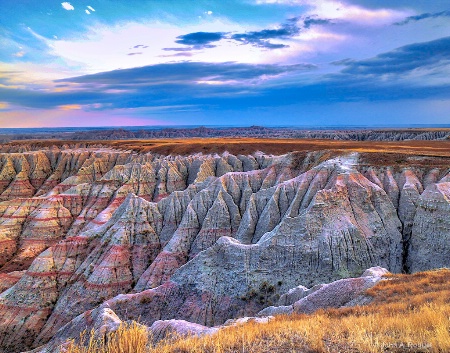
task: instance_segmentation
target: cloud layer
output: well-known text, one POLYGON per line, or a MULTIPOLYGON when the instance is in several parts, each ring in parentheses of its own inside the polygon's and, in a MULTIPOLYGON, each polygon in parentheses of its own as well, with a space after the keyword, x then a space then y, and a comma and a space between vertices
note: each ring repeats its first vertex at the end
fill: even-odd
MULTIPOLYGON (((210 117, 211 124, 222 123, 225 112, 231 112, 252 124, 251 116, 267 115, 270 121, 282 122, 310 111, 321 118, 320 107, 326 107, 329 120, 348 114, 341 106, 371 107, 380 113, 380 106, 396 106, 385 113, 395 121, 411 113, 411 107, 420 105, 442 117, 450 94, 450 21, 450 10, 445 2, 369 0, 231 0, 224 2, 173 0, 169 2, 160 0, 137 2, 115 1, 113 6, 107 2, 79 3, 42 0, 34 3, 6 2, 2 8, 0 65, 0 123, 20 114, 31 116, 30 111, 45 111, 55 118, 67 122, 62 116, 85 116, 89 113, 116 116, 139 116, 138 121, 157 114, 172 119, 174 113, 187 118, 191 124, 215 111, 210 117)), ((416 108, 414 113, 428 111, 416 108)), ((43 119, 44 113, 35 115, 43 119)), ((423 115, 424 122, 430 117, 423 115)))
POLYGON ((323 75, 311 81, 307 77, 316 71, 317 67, 312 64, 278 65, 256 65, 233 63, 212 63, 190 62, 154 65, 138 68, 119 70, 58 80, 53 91, 0 88, 2 99, 8 104, 39 108, 66 107, 93 110, 187 105, 206 106, 224 105, 237 109, 243 106, 258 107, 287 105, 302 102, 322 102, 326 103, 342 101, 386 100, 443 98, 450 99, 450 77, 434 83, 433 78, 436 74, 436 70, 450 70, 450 36, 433 41, 413 44, 363 60, 344 60, 334 64, 342 68, 336 73, 323 75))

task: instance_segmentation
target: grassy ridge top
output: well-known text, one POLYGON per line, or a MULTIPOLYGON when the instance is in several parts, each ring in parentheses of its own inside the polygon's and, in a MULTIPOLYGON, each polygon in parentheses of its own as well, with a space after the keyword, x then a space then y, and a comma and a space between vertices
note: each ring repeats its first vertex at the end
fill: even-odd
POLYGON ((186 138, 182 139, 170 138, 168 139, 122 140, 93 140, 79 141, 57 140, 39 140, 15 141, 3 144, 3 147, 14 146, 26 146, 33 150, 56 147, 63 148, 80 146, 87 147, 105 147, 123 150, 131 150, 142 153, 151 152, 163 155, 175 154, 184 155, 196 153, 222 153, 226 151, 233 154, 251 154, 258 151, 271 154, 282 154, 294 151, 316 151, 320 150, 343 151, 353 151, 363 153, 405 154, 410 155, 435 156, 450 157, 450 140, 433 141, 417 140, 391 142, 393 141, 349 141, 322 139, 278 139, 256 138, 186 138))

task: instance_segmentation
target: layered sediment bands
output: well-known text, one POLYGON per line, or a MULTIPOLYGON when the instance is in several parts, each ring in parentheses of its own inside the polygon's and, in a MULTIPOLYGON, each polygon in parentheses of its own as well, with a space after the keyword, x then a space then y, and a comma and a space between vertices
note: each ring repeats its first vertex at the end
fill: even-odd
POLYGON ((98 151, 94 152, 89 150, 62 150, 56 149, 54 150, 29 152, 21 153, 6 153, 0 154, 0 200, 9 200, 19 197, 27 197, 43 195, 60 183, 71 177, 77 177, 76 182, 79 183, 83 180, 87 182, 91 182, 99 178, 107 171, 117 164, 122 164, 131 158, 131 152, 123 152, 119 153, 112 150, 98 151))
MULTIPOLYGON (((106 302, 121 318, 128 319, 138 314, 144 323, 150 325, 153 321, 175 318, 210 326, 220 324, 232 317, 251 315, 276 301, 280 294, 300 283, 310 285, 347 276, 351 273, 361 273, 368 264, 380 263, 396 272, 401 271, 401 240, 400 225, 393 207, 383 190, 362 177, 360 173, 338 170, 329 165, 329 176, 323 181, 328 188, 321 191, 304 209, 291 207, 289 215, 284 216, 273 230, 264 234, 256 243, 246 245, 230 237, 221 237, 210 247, 196 256, 176 271, 167 282, 158 287, 135 294, 121 295, 106 302), (338 208, 345 211, 336 212, 338 208)), ((296 181, 305 182, 304 178, 315 178, 304 174, 296 181)))
POLYGON ((152 155, 140 155, 127 152, 109 151, 63 151, 33 152, 3 156, 2 179, 10 184, 20 176, 26 175, 31 184, 35 185, 31 198, 14 198, 7 187, 1 197, 10 200, 0 203, 0 240, 4 245, 0 254, 0 266, 8 266, 0 269, 0 273, 26 269, 36 255, 67 235, 74 236, 85 230, 94 228, 107 222, 129 193, 133 193, 149 201, 162 200, 174 191, 186 189, 188 185, 213 177, 223 175, 224 171, 242 171, 251 167, 260 168, 270 163, 271 159, 261 155, 258 160, 251 156, 238 158, 227 154, 221 156, 165 157, 158 158, 152 155))
POLYGON ((51 312, 58 295, 58 291, 55 271, 52 250, 48 249, 35 259, 30 267, 17 283, 11 288, 0 294, 0 328, 2 333, 0 337, 0 344, 3 352, 13 352, 26 350, 32 345, 34 338, 39 332, 43 325, 47 320, 51 312), (34 287, 28 286, 32 282, 34 287), (25 333, 20 329, 25 328, 25 333))
POLYGON ((128 292, 159 252, 161 245, 158 235, 161 231, 162 225, 162 218, 155 204, 130 194, 117 210, 111 220, 94 232, 90 231, 84 233, 85 241, 76 252, 71 254, 65 251, 55 258, 57 273, 63 274, 59 281, 60 287, 64 288, 59 297, 54 310, 40 336, 45 338, 49 330, 53 334, 54 326, 58 327, 80 313, 91 308, 117 293, 128 292), (82 263, 74 266, 73 255, 82 263), (69 277, 70 286, 64 281, 64 277, 69 277))
POLYGON ((81 233, 88 238, 87 243, 92 244, 101 239, 95 247, 87 251, 88 256, 70 278, 70 287, 62 292, 53 312, 37 341, 43 343, 54 334, 55 330, 77 315, 118 294, 129 292, 137 283, 135 291, 142 287, 154 287, 168 280, 172 274, 176 270, 199 252, 213 245, 221 236, 236 234, 240 220, 240 212, 229 193, 234 194, 236 203, 243 196, 238 185, 245 184, 255 190, 269 184, 268 175, 272 184, 276 182, 276 177, 283 177, 283 168, 277 168, 278 173, 271 167, 253 172, 250 176, 245 173, 230 173, 218 178, 194 185, 182 192, 178 191, 156 204, 149 202, 130 193, 110 220, 102 226, 81 233), (228 199, 228 207, 224 199, 228 199))
MULTIPOLYGON (((149 316, 164 319, 179 317, 197 323, 211 325, 244 313, 254 314, 276 297, 279 290, 291 287, 299 281, 310 284, 329 279, 337 279, 352 273, 358 273, 377 262, 398 272, 401 268, 401 242, 400 225, 393 207, 384 191, 366 179, 357 171, 340 168, 338 160, 317 167, 293 179, 284 180, 287 174, 285 168, 272 167, 249 173, 229 173, 209 183, 205 182, 196 193, 193 186, 184 192, 174 193, 151 211, 153 219, 150 223, 162 225, 155 228, 155 234, 162 234, 165 220, 175 217, 164 208, 175 203, 171 200, 183 200, 186 205, 179 224, 171 238, 154 260, 148 259, 149 268, 138 276, 139 280, 133 291, 137 292, 163 284, 152 291, 158 296, 164 291, 164 308, 157 306, 149 316), (246 206, 255 204, 256 226, 264 235, 247 240, 248 245, 224 240, 237 235, 242 227, 241 214, 250 214, 246 206), (268 294, 261 299, 259 294, 261 283, 267 283, 268 294), (206 298, 216 306, 209 310, 202 298, 206 298), (347 213, 337 212, 343 205, 347 213), (165 290, 167 286, 174 289, 167 294, 165 290), (190 282, 184 283, 181 278, 189 278, 190 282), (210 257, 218 252, 219 259, 210 257)), ((126 262, 127 255, 119 256, 119 248, 113 248, 115 259, 123 259, 116 263, 109 261, 109 245, 99 244, 84 262, 83 269, 89 264, 93 271, 74 283, 60 296, 53 313, 36 342, 43 343, 55 334, 55 328, 60 327, 76 315, 98 304, 91 297, 104 298, 129 291, 132 279, 126 278, 105 285, 108 289, 99 292, 91 286, 88 277, 97 278, 102 272, 101 281, 107 281, 111 273, 127 273, 124 268, 133 268, 132 264, 126 262), (108 264, 109 271, 103 272, 103 266, 94 262, 98 257, 108 264), (78 299, 71 303, 70 298, 78 299)), ((117 223, 118 219, 112 219, 96 232, 117 223)), ((138 209, 145 205, 153 205, 138 197, 140 206, 133 206, 138 209)), ((124 310, 132 316, 136 312, 126 304, 124 310)), ((111 238, 107 231, 101 239, 111 238)), ((124 219, 134 219, 129 214, 124 219)), ((242 231, 241 237, 245 238, 246 233, 242 231)), ((125 312, 117 309, 120 316, 125 312)))
MULTIPOLYGON (((218 156, 198 156, 194 158, 167 158, 155 159, 151 156, 138 156, 140 163, 132 162, 114 167, 100 178, 96 176, 88 184, 85 177, 72 176, 58 184, 44 196, 7 201, 0 204, 3 248, 2 259, 2 272, 10 272, 30 263, 40 252, 51 246, 44 254, 53 261, 52 273, 55 277, 57 292, 57 300, 43 304, 40 297, 36 296, 36 313, 28 307, 23 308, 20 300, 14 304, 14 298, 19 298, 26 287, 30 292, 47 290, 48 283, 41 279, 50 271, 33 271, 25 276, 13 287, 0 310, 0 317, 4 318, 7 326, 27 337, 24 347, 30 344, 38 331, 44 337, 78 314, 117 294, 130 291, 170 238, 180 222, 188 203, 197 192, 212 182, 217 174, 222 175, 230 170, 244 170, 242 159, 247 168, 252 165, 258 167, 270 164, 272 159, 261 155, 260 162, 252 157, 218 156), (12 308, 19 308, 23 315, 17 314, 17 321, 12 317, 8 322, 12 308), (161 200, 159 204, 151 203, 145 200, 161 200), (196 183, 187 188, 189 182, 196 183), (77 180, 82 182, 74 186, 77 180)), ((5 326, 2 346, 13 349, 17 336, 10 336, 5 326)))
POLYGON ((2 179, 8 181, 5 191, 21 172, 34 189, 30 197, 22 196, 0 202, 0 279, 3 292, 0 296, 0 352, 17 352, 45 344, 62 327, 72 332, 92 318, 91 313, 113 309, 119 320, 138 319, 149 326, 156 320, 184 320, 206 326, 218 325, 231 318, 252 315, 277 302, 280 295, 299 285, 308 287, 360 274, 368 267, 382 266, 393 272, 449 266, 449 226, 445 216, 449 210, 448 161, 411 163, 417 157, 406 157, 397 163, 384 163, 382 159, 370 164, 358 154, 327 152, 296 153, 275 157, 258 153, 252 156, 225 154, 221 155, 159 156, 109 150, 50 150, 7 155, 2 161, 2 179))
POLYGON ((6 290, 11 287, 18 282, 23 275, 24 275, 25 271, 12 271, 14 272, 4 273, 0 273, 0 293, 4 292, 6 290))

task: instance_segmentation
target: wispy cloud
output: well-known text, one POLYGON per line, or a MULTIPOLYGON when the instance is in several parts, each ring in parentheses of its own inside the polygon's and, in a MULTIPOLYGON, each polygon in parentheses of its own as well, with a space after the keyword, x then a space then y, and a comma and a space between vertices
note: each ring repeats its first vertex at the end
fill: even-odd
POLYGON ((308 16, 304 18, 303 22, 304 28, 309 28, 315 25, 325 25, 333 23, 333 21, 329 19, 320 18, 317 16, 308 16))
POLYGON ((264 78, 277 77, 280 75, 289 73, 316 69, 315 65, 309 64, 283 65, 260 65, 242 64, 230 62, 226 63, 183 62, 181 63, 152 65, 144 67, 113 71, 58 80, 58 82, 66 82, 93 85, 104 85, 118 87, 135 87, 150 86, 162 84, 191 84, 200 81, 207 82, 210 78, 215 81, 226 80, 226 81, 233 80, 240 84, 246 81, 264 78))
POLYGON ((387 24, 404 17, 408 14, 408 12, 386 8, 382 8, 374 9, 352 4, 346 1, 328 0, 256 0, 256 4, 275 4, 305 7, 309 8, 306 15, 316 15, 321 18, 326 18, 330 19, 347 21, 364 25, 375 25, 375 26, 387 24))
POLYGON ((200 60, 217 62, 233 60, 240 61, 258 61, 261 57, 242 48, 230 48, 229 43, 221 43, 221 48, 202 56, 198 49, 212 48, 215 44, 214 40, 219 38, 221 33, 226 33, 231 29, 243 29, 240 25, 219 19, 215 19, 205 24, 201 23, 181 28, 175 25, 158 22, 147 22, 143 23, 131 22, 125 22, 112 26, 100 26, 96 23, 89 27, 85 35, 73 38, 62 38, 54 39, 35 34, 35 38, 43 49, 40 50, 41 56, 45 53, 54 59, 58 58, 58 62, 63 62, 74 69, 74 74, 82 74, 113 70, 119 68, 129 68, 174 61, 170 57, 164 58, 168 51, 183 51, 176 48, 171 50, 170 46, 175 44, 186 45, 192 42, 191 49, 196 51, 196 60, 200 60), (128 55, 135 51, 133 47, 136 43, 146 43, 138 51, 142 55, 128 55), (201 27, 207 31, 198 31, 201 27), (179 41, 185 44, 175 43, 179 41))
POLYGON ((77 104, 69 104, 65 105, 60 105, 58 108, 62 110, 79 110, 83 107, 81 105, 77 104))
POLYGON ((401 21, 394 23, 396 25, 405 25, 409 23, 414 22, 420 21, 426 19, 435 18, 446 17, 450 17, 450 11, 440 11, 442 12, 430 13, 423 13, 419 15, 411 16, 410 16, 401 21))
POLYGON ((349 60, 342 62, 345 67, 342 72, 346 74, 359 75, 376 75, 399 74, 416 70, 420 70, 441 64, 450 65, 450 37, 445 37, 436 40, 423 43, 417 43, 408 45, 389 52, 378 55, 371 59, 355 61, 349 60))
POLYGON ((183 63, 153 65, 145 67, 114 71, 65 79, 56 81, 56 86, 65 86, 53 91, 46 90, 8 89, 0 87, 0 94, 4 101, 15 105, 46 109, 56 108, 69 110, 78 109, 82 106, 97 104, 107 108, 141 107, 166 105, 170 101, 174 101, 176 105, 181 104, 192 104, 188 100, 219 96, 225 97, 238 95, 243 91, 248 91, 249 87, 257 87, 260 83, 268 84, 273 80, 277 80, 288 74, 298 74, 316 69, 313 65, 301 64, 285 66, 281 65, 257 65, 230 63, 222 63, 218 64, 206 63, 185 62, 183 63), (180 98, 184 103, 176 102, 180 98), (181 96, 179 92, 186 92, 181 96), (215 87, 211 91, 211 85, 215 87))
POLYGON ((164 48, 164 50, 173 51, 183 51, 203 49, 214 48, 215 46, 210 44, 225 39, 240 44, 248 44, 256 47, 268 49, 277 49, 288 48, 290 44, 280 43, 274 43, 273 40, 288 40, 298 35, 302 30, 311 28, 313 26, 332 24, 332 20, 320 18, 316 16, 297 17, 289 19, 284 23, 274 28, 269 28, 260 30, 234 33, 226 32, 200 32, 190 33, 177 37, 176 43, 193 46, 189 48, 164 48))
POLYGON ((22 50, 20 51, 19 51, 13 54, 14 57, 16 57, 20 58, 24 56, 25 54, 26 53, 22 50))
POLYGON ((287 39, 296 35, 300 32, 300 28, 294 23, 289 22, 284 24, 278 28, 274 29, 266 29, 258 31, 254 31, 250 32, 233 34, 230 38, 234 40, 246 44, 250 44, 255 46, 262 47, 270 49, 275 49, 284 48, 290 46, 280 43, 273 43, 269 40, 278 39, 287 39))
POLYGON ((70 11, 70 10, 74 10, 74 6, 70 3, 68 2, 62 2, 61 4, 64 9, 70 11))
POLYGON ((226 33, 220 32, 194 32, 196 33, 191 33, 183 35, 177 37, 176 43, 186 45, 200 46, 204 46, 211 43, 219 41, 225 37, 226 33))

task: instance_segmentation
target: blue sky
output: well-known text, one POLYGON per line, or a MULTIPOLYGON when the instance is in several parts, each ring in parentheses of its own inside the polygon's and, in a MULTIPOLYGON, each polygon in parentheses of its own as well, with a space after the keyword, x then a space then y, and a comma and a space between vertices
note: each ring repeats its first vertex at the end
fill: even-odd
POLYGON ((175 0, 127 1, 117 0, 61 1, 39 0, 0 0, 0 127, 164 125, 389 125, 450 123, 450 0, 426 0, 229 0, 225 1, 203 0, 189 1, 175 0))

